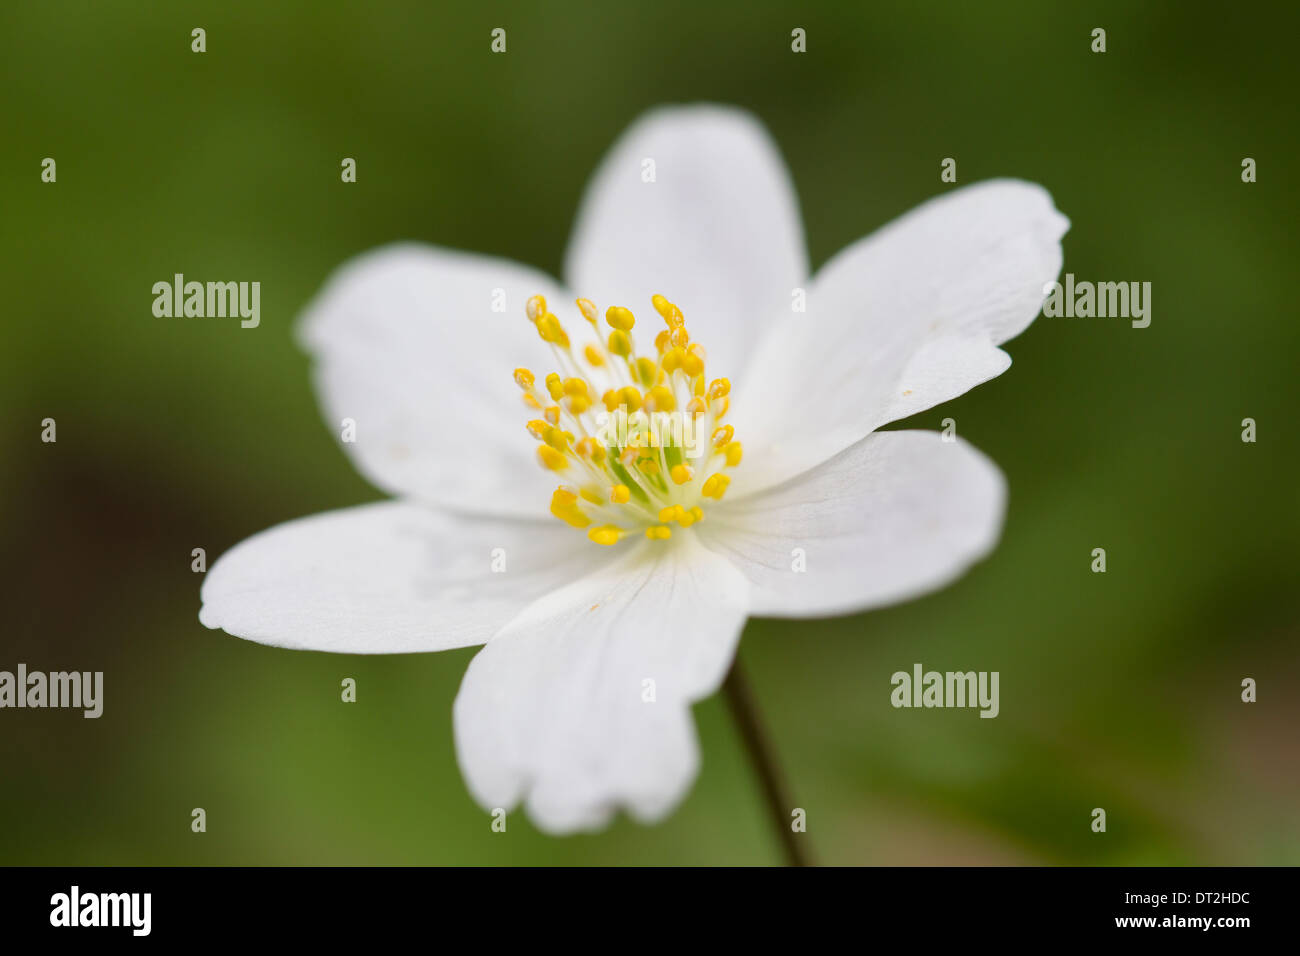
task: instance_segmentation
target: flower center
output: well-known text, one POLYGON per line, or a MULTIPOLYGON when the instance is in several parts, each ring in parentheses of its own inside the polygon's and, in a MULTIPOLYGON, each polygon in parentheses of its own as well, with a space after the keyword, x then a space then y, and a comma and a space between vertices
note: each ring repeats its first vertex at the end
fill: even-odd
POLYGON ((527 405, 541 414, 526 426, 539 445, 536 453, 542 466, 569 479, 552 493, 550 512, 600 545, 614 545, 626 535, 641 532, 653 541, 671 539, 674 527, 687 528, 704 519, 704 502, 723 498, 730 480, 725 470, 741 463, 742 449, 731 425, 722 423, 729 409, 730 382, 724 378, 706 380, 704 347, 691 341, 681 310, 659 294, 651 302, 668 327, 655 335, 653 356, 637 354, 632 334, 636 319, 629 309, 614 305, 604 312, 609 334, 602 332, 596 305, 586 298, 575 301, 597 339, 576 352, 566 331, 540 294, 529 298, 525 311, 542 339, 550 345, 559 370, 548 374, 540 388, 531 370, 519 368, 513 374, 527 405))

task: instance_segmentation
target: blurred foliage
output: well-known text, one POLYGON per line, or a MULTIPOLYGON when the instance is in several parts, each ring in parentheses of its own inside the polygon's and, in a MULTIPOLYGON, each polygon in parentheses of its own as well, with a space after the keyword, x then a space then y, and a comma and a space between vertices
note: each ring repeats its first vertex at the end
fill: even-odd
POLYGON ((1006 471, 1012 493, 1004 540, 994 556, 946 591, 893 609, 826 622, 751 621, 742 651, 822 861, 837 863, 1300 863, 1297 631, 1297 323, 1291 295, 1295 241, 1294 4, 1200 12, 1198 4, 886 3, 545 4, 245 2, 95 4, 52 0, 0 10, 6 318, 0 331, 4 625, 0 665, 106 670, 106 716, 94 722, 68 712, 0 712, 0 861, 8 863, 766 863, 778 859, 743 751, 718 699, 698 706, 704 769, 687 803, 658 828, 621 821, 604 834, 551 840, 513 815, 508 836, 495 835, 465 791, 452 750, 451 703, 471 652, 361 659, 277 651, 202 629, 189 550, 204 545, 211 557, 274 522, 379 496, 349 466, 320 420, 291 320, 328 271, 357 251, 407 237, 512 257, 557 272, 581 187, 608 145, 645 107, 710 99, 749 107, 773 130, 799 190, 813 263, 946 187, 938 162, 955 156, 961 183, 1010 174, 1045 184, 1070 219, 1065 268, 1081 278, 1153 282, 1153 324, 1140 331, 1117 319, 1041 319, 1008 347, 1016 364, 1002 377, 908 424, 935 429, 947 415, 1006 471), (173 273, 262 281, 262 327, 153 319, 150 286, 173 273), (1001 717, 890 708, 888 675, 917 661, 939 669, 1001 670, 1001 717), (341 677, 359 680, 359 704, 337 704, 341 677), (358 157, 359 183, 338 183, 340 157, 358 157), (506 56, 487 52, 494 26, 510 31, 506 56), (1259 703, 1239 703, 1241 677, 1259 680, 1259 703), (57 418, 59 443, 39 443, 39 421, 57 418), (1107 547, 1108 574, 1089 573, 1089 552, 1107 547), (44 156, 58 159, 57 186, 38 181, 44 156), (1108 29, 1108 53, 1089 52, 1092 27, 1108 29), (1258 159, 1259 183, 1240 182, 1242 157, 1258 159), (190 808, 207 809, 208 833, 190 833, 190 808), (1104 837, 1088 830, 1094 806, 1109 810, 1104 837), (189 52, 192 27, 207 29, 207 54, 189 52), (790 53, 792 27, 807 29, 808 53, 790 53), (1260 423, 1256 445, 1238 440, 1245 416, 1260 423))

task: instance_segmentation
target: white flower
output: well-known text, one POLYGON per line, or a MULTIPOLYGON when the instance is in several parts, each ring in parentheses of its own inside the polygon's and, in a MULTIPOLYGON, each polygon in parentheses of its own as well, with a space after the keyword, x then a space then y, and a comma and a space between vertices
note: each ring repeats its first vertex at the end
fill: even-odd
MULTIPOLYGON (((934 433, 875 429, 953 398, 1006 370, 1011 359, 997 347, 1029 326, 1062 263, 1061 238, 1069 225, 1041 187, 1015 180, 992 181, 948 192, 844 250, 810 278, 795 196, 778 152, 756 120, 734 109, 696 106, 656 110, 637 122, 611 150, 586 193, 565 262, 565 287, 529 266, 411 243, 382 248, 343 266, 309 307, 300 327, 328 422, 355 421, 356 442, 343 445, 365 476, 397 499, 291 521, 244 541, 216 562, 203 585, 201 622, 243 638, 283 647, 351 653, 420 652, 486 644, 470 664, 454 706, 456 749, 469 789, 485 808, 525 806, 534 822, 549 833, 599 828, 619 806, 648 822, 678 804, 698 770, 691 704, 719 688, 748 615, 800 618, 845 614, 910 598, 951 581, 994 547, 1006 496, 1000 471, 977 450, 934 433), (674 449, 580 445, 607 390, 658 367, 665 388, 649 401, 709 424, 698 458, 674 449), (649 371, 608 352, 607 306, 627 306, 642 316, 631 335, 649 371), (682 332, 673 359, 651 343, 682 320, 709 346, 704 360, 682 332), (572 336, 572 349, 547 347, 524 321, 526 310, 542 340, 572 336), (601 343, 594 368, 583 354, 587 342, 601 343), (568 382, 542 384, 552 367, 568 382)), ((645 402, 648 378, 628 402, 645 402)))

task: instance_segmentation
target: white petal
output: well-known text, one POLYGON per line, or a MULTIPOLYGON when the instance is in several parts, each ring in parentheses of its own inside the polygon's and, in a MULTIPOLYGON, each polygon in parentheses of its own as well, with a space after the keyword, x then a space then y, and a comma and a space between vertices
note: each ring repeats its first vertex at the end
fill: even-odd
POLYGON ((523 798, 537 827, 555 833, 602 827, 620 805, 645 822, 662 817, 682 799, 697 771, 698 751, 689 704, 717 690, 729 666, 745 617, 746 581, 735 568, 686 535, 667 543, 644 543, 607 568, 537 602, 495 636, 471 662, 454 707, 458 759, 472 794, 484 808, 512 808, 523 798), (646 680, 654 681, 654 702, 645 702, 646 680))
POLYGON ((396 653, 434 651, 483 643, 531 601, 601 563, 600 548, 560 523, 463 518, 402 502, 380 502, 290 521, 247 539, 223 555, 208 572, 202 588, 201 623, 243 638, 280 647, 348 653, 396 653))
POLYGON ((328 426, 338 437, 345 417, 355 421, 355 441, 342 444, 360 471, 384 491, 466 511, 535 517, 544 516, 553 484, 533 458, 536 446, 524 429, 530 414, 512 377, 514 368, 554 362, 524 314, 526 298, 539 292, 559 307, 568 299, 551 277, 513 262, 415 244, 401 244, 374 250, 342 266, 306 310, 299 334, 316 361, 315 379, 328 426))
POLYGON ((838 254, 812 279, 807 313, 790 316, 774 329, 737 385, 732 418, 753 468, 736 476, 735 489, 749 489, 795 476, 883 425, 953 398, 1006 370, 1011 359, 996 346, 1022 332, 1038 314, 1045 296, 1044 286, 1058 275, 1062 262, 1061 238, 1069 225, 1040 186, 1001 179, 963 188, 928 202, 838 254))
POLYGON ((646 342, 665 325, 650 306, 650 295, 660 293, 681 307, 691 332, 707 349, 711 375, 736 375, 772 317, 789 310, 793 288, 805 285, 808 267, 796 197, 780 154, 764 127, 747 112, 712 105, 660 108, 639 119, 614 145, 590 183, 579 212, 565 264, 565 276, 571 288, 604 308, 616 304, 631 308, 641 319, 646 342), (654 182, 642 180, 647 160, 654 163, 654 182))
POLYGON ((877 432, 791 482, 737 501, 726 501, 710 509, 698 532, 704 543, 735 563, 752 582, 752 614, 782 617, 833 616, 906 600, 949 583, 992 549, 998 537, 1004 512, 1005 484, 999 469, 985 456, 963 441, 944 442, 938 433, 919 431, 877 432), (806 571, 796 570, 800 550, 806 571))

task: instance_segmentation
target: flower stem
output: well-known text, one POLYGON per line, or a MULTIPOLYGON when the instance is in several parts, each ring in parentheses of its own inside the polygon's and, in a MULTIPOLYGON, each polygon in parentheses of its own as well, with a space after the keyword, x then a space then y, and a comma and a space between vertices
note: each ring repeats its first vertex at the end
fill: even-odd
POLYGON ((810 866, 810 859, 803 846, 806 836, 794 832, 791 826, 791 813, 795 805, 789 794, 764 730, 755 699, 737 657, 724 681, 724 689, 730 710, 739 730, 760 785, 788 865, 795 866, 810 866))

